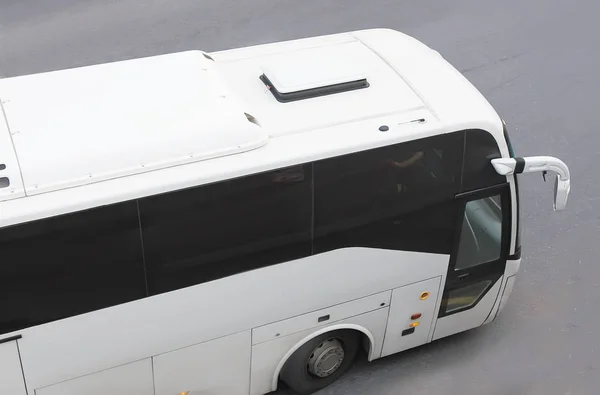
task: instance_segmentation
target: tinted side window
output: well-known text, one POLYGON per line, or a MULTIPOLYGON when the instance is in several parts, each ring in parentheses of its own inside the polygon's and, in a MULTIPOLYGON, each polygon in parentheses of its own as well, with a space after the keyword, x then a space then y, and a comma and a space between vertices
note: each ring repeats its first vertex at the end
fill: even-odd
POLYGON ((482 130, 468 130, 465 136, 466 140, 464 158, 463 185, 462 191, 470 191, 496 185, 506 182, 506 178, 496 173, 491 163, 492 159, 501 157, 498 145, 491 134, 482 130))
POLYGON ((134 300, 146 296, 146 292, 137 206, 135 202, 127 202, 0 229, 0 299, 2 303, 0 311, 0 334, 48 322, 134 300))
POLYGON ((342 247, 357 246, 442 253, 450 254, 455 228, 454 195, 460 190, 460 173, 462 150, 462 133, 453 133, 328 159, 315 163, 315 252, 322 252, 342 247))
POLYGON ((256 175, 147 198, 140 200, 140 209, 147 266, 151 293, 155 294, 204 282, 249 270, 311 255, 311 176, 312 170, 310 164, 256 175))

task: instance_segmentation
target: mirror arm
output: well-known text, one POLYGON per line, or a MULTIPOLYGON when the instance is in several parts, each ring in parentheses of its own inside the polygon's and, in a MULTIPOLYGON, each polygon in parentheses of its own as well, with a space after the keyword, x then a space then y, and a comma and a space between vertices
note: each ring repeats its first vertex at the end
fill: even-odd
POLYGON ((510 175, 524 173, 531 173, 536 172, 551 171, 556 173, 561 181, 566 181, 570 180, 570 173, 566 164, 558 158, 546 156, 530 156, 532 157, 518 158, 502 158, 492 159, 492 164, 497 173, 501 175, 510 175))

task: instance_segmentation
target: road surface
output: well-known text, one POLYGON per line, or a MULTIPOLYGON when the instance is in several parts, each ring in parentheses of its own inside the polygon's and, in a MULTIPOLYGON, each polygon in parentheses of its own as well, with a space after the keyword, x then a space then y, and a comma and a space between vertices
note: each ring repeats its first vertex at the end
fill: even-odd
POLYGON ((568 211, 552 214, 552 185, 535 176, 522 177, 522 195, 524 259, 512 298, 500 318, 491 325, 369 364, 359 364, 343 379, 320 394, 425 395, 472 394, 501 395, 572 395, 600 393, 600 341, 600 237, 594 235, 600 228, 600 177, 594 169, 595 158, 600 160, 598 114, 600 83, 599 25, 600 2, 593 0, 453 0, 395 0, 348 1, 336 0, 4 0, 0 1, 0 76, 11 76, 195 48, 210 51, 260 43, 372 27, 390 27, 405 31, 440 51, 482 91, 508 122, 517 154, 526 155, 549 154, 563 158, 571 167, 573 181, 568 211))

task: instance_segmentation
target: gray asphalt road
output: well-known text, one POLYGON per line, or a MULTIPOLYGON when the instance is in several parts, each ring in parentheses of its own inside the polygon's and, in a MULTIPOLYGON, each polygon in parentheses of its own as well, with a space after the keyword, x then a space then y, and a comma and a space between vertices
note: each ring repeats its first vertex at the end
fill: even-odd
POLYGON ((600 228, 599 174, 593 170, 594 158, 600 159, 598 121, 600 56, 597 49, 600 42, 600 2, 593 0, 526 0, 457 0, 450 2, 435 0, 375 0, 368 1, 294 0, 1 0, 0 5, 0 75, 10 76, 194 48, 213 50, 369 27, 390 27, 405 31, 439 50, 484 93, 509 124, 518 155, 552 154, 569 162, 573 178, 571 199, 567 212, 551 213, 552 185, 533 175, 522 179, 524 235, 524 261, 511 301, 494 324, 370 364, 359 364, 346 377, 321 394, 368 394, 407 395, 411 394, 568 395, 600 393, 599 357, 600 309, 600 236, 593 236, 600 228))

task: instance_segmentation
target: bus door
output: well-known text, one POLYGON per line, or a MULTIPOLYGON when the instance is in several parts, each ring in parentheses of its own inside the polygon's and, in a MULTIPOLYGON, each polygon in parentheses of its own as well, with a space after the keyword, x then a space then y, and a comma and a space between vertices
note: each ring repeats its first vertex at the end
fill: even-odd
POLYGON ((4 338, 0 337, 0 394, 21 395, 27 395, 17 342, 20 336, 13 336, 4 338))
POLYGON ((480 326, 485 322, 492 310, 500 290, 510 244, 511 215, 510 184, 495 186, 461 194, 456 197, 456 204, 458 215, 455 243, 451 257, 444 290, 433 340, 480 326))

